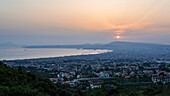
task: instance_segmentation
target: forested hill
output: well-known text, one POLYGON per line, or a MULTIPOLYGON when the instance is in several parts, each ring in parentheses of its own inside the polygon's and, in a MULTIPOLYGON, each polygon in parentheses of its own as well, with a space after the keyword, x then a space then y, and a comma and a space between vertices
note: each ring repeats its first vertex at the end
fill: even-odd
POLYGON ((20 67, 16 69, 17 68, 12 68, 7 66, 1 62, 0 63, 0 96, 69 96, 73 95, 77 96, 81 95, 81 92, 77 92, 76 90, 65 85, 55 85, 50 81, 49 80, 38 77, 32 73, 23 71, 20 67))

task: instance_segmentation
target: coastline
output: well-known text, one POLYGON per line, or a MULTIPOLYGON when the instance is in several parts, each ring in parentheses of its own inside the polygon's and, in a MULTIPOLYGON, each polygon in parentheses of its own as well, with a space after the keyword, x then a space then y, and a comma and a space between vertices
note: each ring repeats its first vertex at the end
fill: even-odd
MULTIPOLYGON (((17 57, 17 56, 13 58, 11 56, 9 59, 9 57, 5 59, 0 59, 0 61, 8 61, 23 60, 31 60, 35 59, 33 60, 40 59, 45 59, 58 58, 63 57, 76 56, 80 56, 91 55, 95 55, 104 53, 113 52, 113 50, 101 49, 90 49, 78 48, 80 49, 76 48, 48 48, 49 51, 49 49, 54 51, 57 50, 62 51, 60 50, 74 51, 78 51, 78 53, 73 53, 75 52, 69 53, 64 52, 64 54, 56 55, 58 54, 54 55, 52 54, 50 57, 48 53, 48 56, 43 55, 41 56, 32 56, 28 57, 30 56, 23 57, 19 56, 21 57, 17 57)), ((39 50, 38 48, 22 48, 22 51, 26 51, 26 52, 30 50, 39 50)), ((40 48, 40 50, 41 50, 45 48, 40 48)), ((47 49, 46 47, 45 49, 47 49)))

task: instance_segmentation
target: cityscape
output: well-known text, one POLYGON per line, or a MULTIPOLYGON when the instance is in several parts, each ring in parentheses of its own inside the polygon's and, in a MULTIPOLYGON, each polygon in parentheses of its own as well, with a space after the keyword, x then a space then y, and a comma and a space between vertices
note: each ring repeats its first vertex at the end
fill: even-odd
POLYGON ((170 0, 0 0, 0 96, 170 96, 170 16, 170 0))
MULTIPOLYGON (((114 51, 104 53, 87 55, 67 56, 63 57, 45 58, 35 59, 13 60, 4 60, 3 63, 11 67, 16 68, 20 67, 27 72, 32 72, 37 75, 44 78, 48 79, 55 84, 69 85, 72 88, 79 88, 83 91, 88 95, 98 95, 94 93, 90 93, 90 90, 99 90, 104 93, 103 89, 108 91, 112 90, 113 91, 111 95, 141 95, 141 94, 145 95, 149 94, 152 95, 159 94, 169 94, 168 87, 170 80, 170 64, 169 51, 168 46, 161 45, 157 48, 155 44, 147 45, 143 50, 143 47, 136 48, 135 46, 128 46, 132 44, 137 44, 139 43, 123 42, 112 42, 114 46, 117 45, 118 49, 112 50, 114 51), (119 46, 123 46, 120 44, 122 43, 126 45, 126 49, 120 49, 119 46), (149 93, 144 93, 150 88, 155 88, 149 93), (134 48, 138 50, 130 51, 134 48), (148 51, 151 47, 153 51, 148 51), (155 91, 160 91, 156 94, 155 91), (161 90, 165 90, 163 93, 161 90), (137 52, 142 51, 143 52, 137 52), (157 51, 157 53, 154 52, 157 51), (152 56, 149 55, 152 54, 152 56)), ((105 93, 104 96, 108 94, 105 93)), ((113 48, 115 47, 110 47, 113 48)))

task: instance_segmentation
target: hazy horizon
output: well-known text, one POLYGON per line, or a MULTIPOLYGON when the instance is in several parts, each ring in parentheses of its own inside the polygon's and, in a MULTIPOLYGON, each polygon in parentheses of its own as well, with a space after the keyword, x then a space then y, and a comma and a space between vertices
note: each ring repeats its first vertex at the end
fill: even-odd
POLYGON ((11 42, 20 45, 54 45, 58 44, 62 45, 67 44, 84 44, 88 43, 92 44, 97 43, 107 43, 115 41, 138 42, 151 43, 166 44, 170 45, 170 7, 170 0, 122 0, 60 0, 13 0, 0 0, 0 43, 11 42), (120 39, 116 38, 116 36, 120 36, 120 39))

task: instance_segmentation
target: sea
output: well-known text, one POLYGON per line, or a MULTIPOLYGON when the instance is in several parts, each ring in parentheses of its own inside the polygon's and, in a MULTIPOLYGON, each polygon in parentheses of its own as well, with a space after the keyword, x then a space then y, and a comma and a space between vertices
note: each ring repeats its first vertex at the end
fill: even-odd
POLYGON ((41 58, 58 57, 70 56, 77 55, 82 55, 97 54, 109 52, 113 51, 111 50, 104 50, 96 49, 98 50, 88 49, 78 49, 62 48, 29 48, 13 47, 0 47, 0 60, 10 60, 27 59, 41 58))

